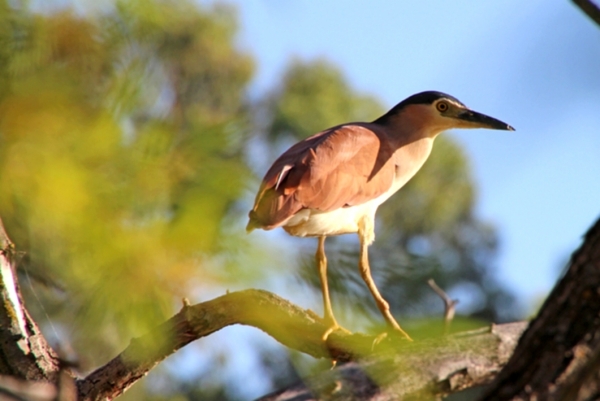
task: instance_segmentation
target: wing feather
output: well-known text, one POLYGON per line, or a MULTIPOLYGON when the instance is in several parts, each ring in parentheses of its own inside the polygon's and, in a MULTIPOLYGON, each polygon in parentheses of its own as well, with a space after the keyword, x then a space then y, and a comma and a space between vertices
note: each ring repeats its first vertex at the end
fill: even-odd
POLYGON ((394 168, 392 157, 394 150, 389 145, 389 141, 382 140, 382 135, 373 124, 359 123, 335 127, 317 134, 294 145, 279 157, 265 175, 250 215, 249 229, 257 227, 269 229, 282 225, 297 212, 304 209, 315 209, 321 211, 330 211, 338 208, 362 204, 386 192, 392 184, 394 177, 394 168))

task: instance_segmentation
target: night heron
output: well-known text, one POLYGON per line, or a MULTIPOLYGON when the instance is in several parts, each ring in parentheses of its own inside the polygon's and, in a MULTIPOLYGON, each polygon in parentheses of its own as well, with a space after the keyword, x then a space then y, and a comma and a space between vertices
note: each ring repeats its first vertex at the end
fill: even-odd
POLYGON ((437 91, 427 91, 409 97, 371 123, 358 122, 339 125, 320 132, 292 146, 275 161, 266 174, 259 189, 253 209, 249 213, 248 231, 258 228, 267 230, 280 227, 293 236, 307 236, 318 237, 316 261, 320 277, 324 308, 324 319, 329 328, 323 335, 324 341, 333 330, 341 328, 333 315, 327 281, 327 262, 324 247, 325 237, 356 232, 360 240, 359 271, 388 324, 406 338, 410 338, 390 313, 388 302, 381 296, 371 275, 368 259, 368 247, 374 240, 374 221, 377 208, 411 179, 429 157, 436 136, 446 130, 454 128, 485 128, 503 130, 514 130, 511 126, 496 119, 471 110, 452 96, 437 91))

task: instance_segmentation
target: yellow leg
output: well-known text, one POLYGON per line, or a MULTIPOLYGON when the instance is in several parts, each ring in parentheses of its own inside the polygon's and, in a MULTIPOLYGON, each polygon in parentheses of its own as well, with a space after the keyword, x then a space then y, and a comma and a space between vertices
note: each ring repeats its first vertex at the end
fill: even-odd
POLYGON ((336 320, 333 314, 328 288, 327 273, 327 260, 324 248, 325 236, 318 237, 318 245, 316 255, 316 263, 319 271, 324 307, 324 319, 329 327, 322 337, 323 341, 327 341, 328 336, 334 331, 340 329, 347 331, 340 326, 336 320))
POLYGON ((361 276, 365 282, 376 302, 378 308, 389 325, 407 339, 413 341, 410 337, 400 326, 396 321, 390 312, 389 304, 381 295, 372 278, 368 258, 368 245, 362 235, 360 237, 360 246, 359 265, 359 269, 361 276))

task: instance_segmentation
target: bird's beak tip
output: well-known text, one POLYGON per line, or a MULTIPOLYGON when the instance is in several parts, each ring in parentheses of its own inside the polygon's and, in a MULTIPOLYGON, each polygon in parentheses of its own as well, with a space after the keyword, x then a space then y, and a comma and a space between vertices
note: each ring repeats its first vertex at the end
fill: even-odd
POLYGON ((467 122, 471 127, 493 129, 497 130, 516 131, 511 125, 497 119, 481 113, 469 110, 457 116, 461 119, 467 122))

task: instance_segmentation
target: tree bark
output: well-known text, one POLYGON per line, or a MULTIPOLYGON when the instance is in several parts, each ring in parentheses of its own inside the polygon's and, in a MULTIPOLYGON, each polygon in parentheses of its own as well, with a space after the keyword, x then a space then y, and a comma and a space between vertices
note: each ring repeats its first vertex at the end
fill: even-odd
MULTIPOLYGON (((378 399, 399 399, 398 395, 419 393, 428 394, 445 394, 489 381, 508 359, 526 323, 500 325, 431 340, 412 343, 402 339, 390 339, 381 343, 373 350, 374 336, 336 332, 330 335, 326 344, 321 339, 327 327, 311 310, 305 310, 269 292, 258 290, 248 290, 227 294, 210 301, 191 306, 186 303, 178 314, 148 334, 133 340, 127 349, 111 361, 77 382, 78 400, 103 400, 116 398, 166 357, 191 342, 233 324, 251 325, 264 331, 282 344, 318 358, 330 358, 347 363, 315 380, 310 380, 311 386, 303 391, 319 394, 333 391, 342 395, 355 390, 377 395, 378 399)), ((271 398, 267 400, 283 400, 288 398, 271 398)))
POLYGON ((566 273, 550 294, 539 313, 521 339, 512 358, 483 397, 481 401, 520 400, 578 400, 599 399, 598 382, 598 370, 600 360, 600 218, 585 236, 583 244, 572 256, 566 273))
MULTIPOLYGON (((318 358, 331 358, 342 362, 356 359, 369 354, 375 337, 358 334, 351 335, 336 331, 330 335, 326 344, 322 340, 322 336, 328 327, 313 311, 303 309, 269 292, 258 290, 247 290, 227 294, 210 301, 191 306, 185 303, 181 311, 154 331, 131 342, 129 347, 106 365, 93 372, 87 378, 77 381, 81 400, 98 400, 117 396, 142 377, 159 362, 182 347, 197 339, 211 334, 229 325, 242 324, 259 328, 284 345, 318 358)), ((396 346, 401 348, 407 341, 402 341, 396 346)))
POLYGON ((508 360, 522 332, 527 326, 527 322, 518 322, 488 327, 474 331, 461 333, 432 340, 427 340, 409 344, 394 352, 388 350, 380 351, 369 356, 343 365, 333 370, 306 379, 302 382, 261 398, 256 401, 296 401, 329 400, 341 401, 352 400, 369 401, 432 400, 468 388, 488 383, 508 360))
POLYGON ((0 218, 0 298, 1 302, 0 309, 0 374, 13 376, 21 379, 35 381, 56 381, 59 368, 59 363, 58 359, 24 306, 16 275, 15 260, 15 248, 7 235, 0 218))

